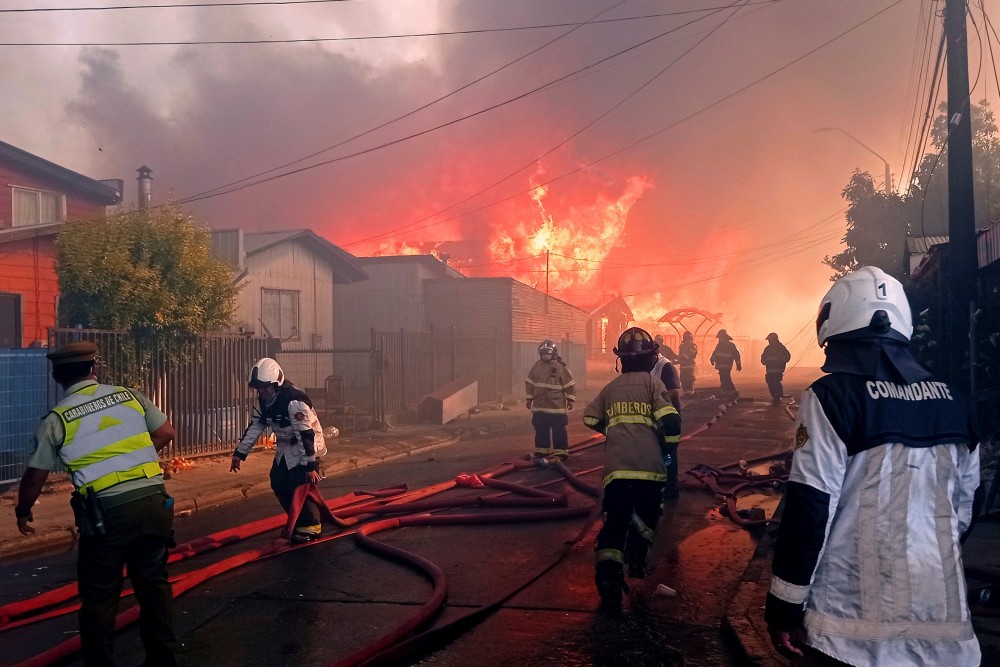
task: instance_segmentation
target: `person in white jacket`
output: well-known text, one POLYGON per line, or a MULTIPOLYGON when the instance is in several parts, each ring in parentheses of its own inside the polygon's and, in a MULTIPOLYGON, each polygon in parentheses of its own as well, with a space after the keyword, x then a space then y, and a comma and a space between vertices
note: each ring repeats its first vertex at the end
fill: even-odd
MULTIPOLYGON (((286 512, 290 512, 295 489, 304 484, 315 484, 320 480, 318 459, 327 453, 321 426, 309 396, 286 379, 280 365, 272 358, 261 358, 251 369, 248 385, 258 393, 259 412, 241 438, 232 456, 231 471, 236 473, 265 429, 270 428, 275 436, 275 456, 270 473, 270 484, 273 492, 286 512)), ((294 544, 315 540, 321 533, 320 509, 311 499, 307 499, 297 520, 291 539, 294 544)))
POLYGON ((959 538, 971 523, 973 495, 979 483, 979 454, 968 410, 956 392, 916 362, 911 353, 912 314, 901 284, 878 268, 863 267, 837 281, 822 300, 817 325, 818 343, 826 348, 825 376, 812 384, 802 398, 792 463, 775 550, 765 618, 776 647, 787 654, 811 654, 814 664, 975 667, 980 664, 980 648, 971 623, 959 538))

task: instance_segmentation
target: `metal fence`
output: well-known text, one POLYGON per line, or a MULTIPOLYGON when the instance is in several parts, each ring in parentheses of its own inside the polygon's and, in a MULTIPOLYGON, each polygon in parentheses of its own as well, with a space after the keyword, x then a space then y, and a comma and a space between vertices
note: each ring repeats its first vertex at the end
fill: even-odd
POLYGON ((189 338, 167 347, 155 344, 152 339, 123 332, 74 329, 55 329, 50 331, 49 347, 57 347, 73 341, 88 340, 95 342, 100 350, 96 372, 103 383, 130 385, 146 394, 168 417, 177 431, 177 438, 161 456, 203 455, 231 451, 249 420, 255 401, 253 393, 247 389, 247 373, 257 359, 274 354, 276 340, 218 334, 189 338))
POLYGON ((55 388, 54 383, 50 381, 45 349, 0 349, 0 484, 10 483, 19 479, 25 467, 30 439, 39 423, 39 419, 45 415, 53 403, 55 388))
POLYGON ((344 380, 344 403, 353 407, 359 417, 358 423, 378 427, 387 424, 388 416, 415 409, 422 398, 443 384, 460 377, 468 377, 478 381, 480 403, 497 400, 503 392, 509 391, 510 379, 509 365, 511 342, 499 342, 497 335, 472 335, 451 328, 424 332, 371 330, 370 345, 364 348, 325 348, 281 350, 276 357, 289 379, 316 399, 325 393, 326 379, 333 374, 344 380))

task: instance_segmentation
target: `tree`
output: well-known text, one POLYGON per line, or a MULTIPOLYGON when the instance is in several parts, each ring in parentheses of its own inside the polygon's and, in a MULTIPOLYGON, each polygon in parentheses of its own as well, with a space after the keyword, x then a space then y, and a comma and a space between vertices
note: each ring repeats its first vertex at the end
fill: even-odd
MULTIPOLYGON (((887 193, 876 189, 870 173, 856 170, 841 195, 850 203, 846 216, 848 229, 844 237, 845 249, 836 255, 825 257, 823 262, 834 269, 833 281, 862 265, 876 265, 902 281, 907 277, 909 268, 905 260, 905 245, 907 235, 948 235, 947 172, 948 159, 947 150, 948 126, 946 105, 942 104, 931 129, 931 141, 935 150, 923 156, 907 189, 898 193, 887 193)), ((1000 141, 994 115, 984 99, 972 108, 974 185, 977 228, 984 228, 1000 216, 1000 141)))
POLYGON ((60 325, 131 332, 134 336, 117 351, 117 368, 109 369, 111 375, 122 381, 141 381, 155 353, 175 363, 183 363, 197 356, 199 348, 193 343, 196 336, 214 331, 231 323, 238 288, 232 283, 229 266, 210 256, 211 235, 209 230, 196 225, 192 218, 173 207, 162 207, 151 210, 135 210, 106 219, 68 223, 57 239, 57 273, 60 284, 60 325))

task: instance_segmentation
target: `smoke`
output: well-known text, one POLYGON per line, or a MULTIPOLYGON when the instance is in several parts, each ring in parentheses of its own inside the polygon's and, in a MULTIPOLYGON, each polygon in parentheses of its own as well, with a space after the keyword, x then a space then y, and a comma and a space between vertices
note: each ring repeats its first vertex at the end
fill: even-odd
MULTIPOLYGON (((508 258, 539 253, 531 239, 545 228, 562 256, 602 256, 598 270, 556 260, 560 276, 552 295, 586 308, 620 293, 639 311, 696 307, 721 314, 729 332, 759 338, 775 330, 788 342, 810 317, 830 282, 821 257, 837 252, 843 228, 841 190, 857 165, 879 175, 883 165, 841 135, 812 132, 820 126, 842 126, 891 159, 899 174, 911 97, 905 91, 921 9, 907 2, 806 59, 796 59, 880 9, 863 0, 812 1, 748 6, 711 35, 728 11, 672 32, 700 15, 691 14, 584 26, 401 39, 273 45, 60 49, 6 57, 0 83, 7 99, 22 98, 54 133, 16 113, 9 119, 10 143, 96 178, 129 178, 142 163, 153 168, 154 203, 183 199, 249 177, 262 179, 332 161, 221 196, 192 201, 183 206, 213 227, 255 230, 309 228, 356 254, 447 246, 480 275, 539 276, 540 263, 500 264, 490 245, 506 233, 508 258), (605 206, 623 202, 615 234, 596 245, 605 206), (466 86, 470 87, 386 127, 336 145, 466 86), (24 80, 29 73, 69 96, 47 98, 24 80), (602 62, 606 58, 650 38, 649 44, 602 62), (543 210, 531 196, 544 183, 543 210)), ((298 7, 98 13, 95 17, 36 16, 20 33, 31 38, 106 40, 291 38, 434 31, 587 21, 695 8, 659 2, 592 0, 397 3, 375 1, 298 7)))

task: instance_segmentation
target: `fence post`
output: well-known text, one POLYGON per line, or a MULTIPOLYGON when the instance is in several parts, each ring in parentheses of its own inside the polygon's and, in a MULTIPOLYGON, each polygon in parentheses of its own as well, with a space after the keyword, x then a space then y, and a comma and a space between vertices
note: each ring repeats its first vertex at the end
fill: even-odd
POLYGON ((436 345, 435 330, 433 324, 430 327, 430 347, 431 369, 431 391, 433 392, 437 387, 436 367, 437 363, 436 358, 436 345))
POLYGON ((457 377, 457 341, 456 328, 453 324, 451 327, 451 380, 455 380, 457 377))

